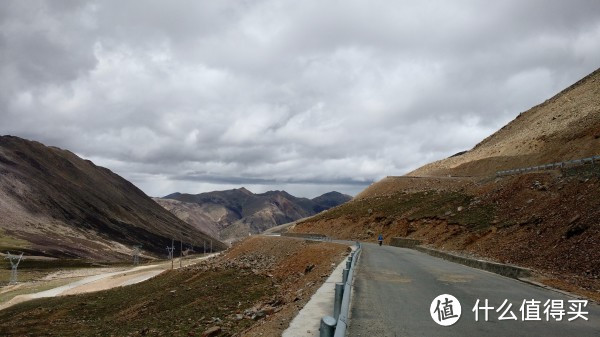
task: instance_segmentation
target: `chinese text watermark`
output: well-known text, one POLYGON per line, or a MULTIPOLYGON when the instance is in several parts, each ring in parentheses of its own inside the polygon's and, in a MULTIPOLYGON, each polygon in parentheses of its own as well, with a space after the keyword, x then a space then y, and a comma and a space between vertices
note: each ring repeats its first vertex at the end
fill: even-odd
POLYGON ((539 321, 562 321, 565 316, 568 321, 572 321, 578 319, 588 320, 587 316, 589 312, 584 310, 588 303, 588 300, 568 300, 565 307, 565 300, 551 300, 549 299, 544 302, 533 299, 530 300, 526 299, 522 301, 520 307, 517 309, 518 315, 511 309, 513 304, 504 299, 502 304, 496 308, 490 305, 487 298, 483 301, 477 300, 472 310, 474 312, 476 321, 482 320, 489 321, 489 312, 496 312, 498 321, 506 320, 539 321))
MULTIPOLYGON (((564 300, 549 299, 544 301, 533 299, 525 299, 521 302, 515 305, 506 299, 499 303, 492 303, 487 299, 482 300, 477 299, 471 311, 474 313, 475 322, 492 320, 503 321, 564 321, 570 322, 579 319, 589 321, 589 312, 585 310, 589 301, 580 299, 564 300)), ((433 320, 438 324, 444 326, 449 326, 454 324, 461 318, 461 305, 457 298, 448 294, 444 294, 436 297, 432 302, 430 308, 430 313, 433 320)))

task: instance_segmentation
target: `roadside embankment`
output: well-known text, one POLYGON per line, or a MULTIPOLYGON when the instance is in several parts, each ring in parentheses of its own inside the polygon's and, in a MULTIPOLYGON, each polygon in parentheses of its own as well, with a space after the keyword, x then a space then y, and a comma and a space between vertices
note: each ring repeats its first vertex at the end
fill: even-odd
POLYGON ((517 279, 528 278, 532 276, 531 270, 524 268, 512 265, 498 263, 455 254, 435 249, 429 247, 421 246, 421 241, 419 240, 395 237, 390 240, 390 246, 414 249, 432 256, 471 267, 484 270, 504 276, 517 279))
MULTIPOLYGON (((515 265, 535 271, 541 283, 600 301, 600 224, 598 220, 600 208, 600 168, 580 167, 557 171, 539 172, 503 177, 488 177, 476 181, 468 180, 461 188, 450 189, 443 185, 438 190, 434 184, 427 185, 423 190, 394 190, 387 182, 380 191, 371 186, 371 197, 358 198, 297 224, 291 232, 321 234, 338 239, 376 242, 378 235, 382 233, 388 245, 393 237, 421 240, 427 247, 446 252, 451 252, 508 265, 515 265)), ((454 185, 459 179, 451 179, 454 185)), ((411 179, 415 184, 419 179, 411 179)))

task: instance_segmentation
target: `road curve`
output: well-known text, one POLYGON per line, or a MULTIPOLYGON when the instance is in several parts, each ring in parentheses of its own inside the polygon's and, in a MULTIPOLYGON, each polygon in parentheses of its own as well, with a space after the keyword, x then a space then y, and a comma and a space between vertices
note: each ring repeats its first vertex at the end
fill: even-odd
MULTIPOLYGON (((158 263, 132 267, 122 270, 114 272, 103 272, 96 275, 89 276, 77 281, 71 282, 64 285, 47 290, 34 293, 28 293, 17 295, 7 301, 0 304, 0 311, 17 304, 34 299, 77 294, 104 290, 122 286, 131 285, 145 281, 161 273, 166 270, 171 269, 172 263, 167 261, 158 263)), ((219 253, 214 253, 183 261, 186 266, 209 258, 221 254, 219 253)), ((179 268, 179 262, 175 262, 174 266, 175 270, 179 268)))
POLYGON ((589 312, 586 316, 588 320, 579 319, 567 321, 572 316, 567 315, 559 322, 552 320, 546 321, 543 304, 548 300, 564 300, 566 312, 570 303, 566 301, 575 299, 559 293, 484 271, 439 259, 414 250, 387 246, 380 247, 373 244, 363 244, 363 251, 359 261, 355 282, 348 336, 395 336, 565 336, 600 336, 600 306, 589 302, 583 311, 589 312), (434 298, 442 294, 451 294, 460 301, 462 308, 462 316, 453 326, 443 327, 434 322, 430 314, 430 307, 434 298), (541 300, 540 311, 541 321, 523 321, 519 310, 524 300, 541 300), (482 305, 485 298, 494 310, 489 311, 489 321, 483 321, 483 311, 479 311, 479 322, 475 321, 475 314, 472 310, 478 298, 482 305), (519 320, 497 320, 501 313, 495 311, 505 300, 512 304, 511 310, 519 320))

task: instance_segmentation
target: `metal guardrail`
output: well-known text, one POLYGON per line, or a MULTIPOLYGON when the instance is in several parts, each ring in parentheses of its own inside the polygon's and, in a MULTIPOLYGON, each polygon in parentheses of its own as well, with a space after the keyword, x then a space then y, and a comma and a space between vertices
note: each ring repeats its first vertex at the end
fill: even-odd
POLYGON ((271 235, 278 235, 278 236, 295 238, 304 239, 317 241, 328 242, 332 242, 333 240, 332 238, 327 236, 323 234, 303 233, 281 233, 279 234, 268 234, 271 235))
POLYGON ((349 309, 351 300, 351 296, 353 277, 355 266, 361 251, 361 244, 356 241, 357 249, 352 252, 346 263, 346 267, 342 274, 343 283, 336 283, 335 289, 334 310, 334 317, 330 316, 324 316, 321 320, 320 329, 320 337, 343 337, 346 335, 346 331, 348 324, 349 309))
POLYGON ((495 175, 500 176, 515 174, 537 171, 547 170, 552 169, 560 168, 564 168, 568 166, 579 165, 584 165, 587 163, 591 163, 594 168, 597 162, 600 162, 600 155, 587 158, 579 159, 568 161, 552 163, 543 165, 523 168, 519 168, 510 170, 497 171, 495 175))

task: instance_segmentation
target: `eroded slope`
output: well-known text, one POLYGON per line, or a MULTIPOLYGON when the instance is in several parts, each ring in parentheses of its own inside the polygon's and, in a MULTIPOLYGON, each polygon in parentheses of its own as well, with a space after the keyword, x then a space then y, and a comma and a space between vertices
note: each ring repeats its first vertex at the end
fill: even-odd
POLYGON ((97 166, 90 161, 82 159, 68 151, 11 136, 1 136, 0 141, 0 224, 2 250, 20 250, 29 254, 62 257, 80 257, 104 260, 130 259, 132 246, 141 244, 145 254, 165 254, 165 248, 173 238, 195 244, 212 239, 214 249, 226 248, 223 244, 182 221, 161 207, 131 183, 105 168, 97 166))

